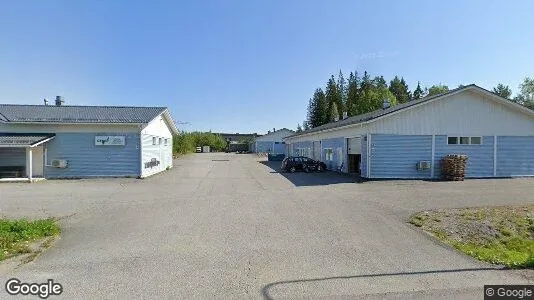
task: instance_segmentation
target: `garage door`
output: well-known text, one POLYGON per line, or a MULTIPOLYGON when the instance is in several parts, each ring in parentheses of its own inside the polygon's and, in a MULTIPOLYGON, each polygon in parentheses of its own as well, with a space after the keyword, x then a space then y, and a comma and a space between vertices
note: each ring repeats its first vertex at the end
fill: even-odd
POLYGON ((314 141, 313 144, 313 159, 317 160, 321 160, 321 145, 320 141, 314 141))
POLYGON ((356 138, 351 138, 347 139, 348 141, 348 154, 361 154, 361 137, 354 137, 356 138))

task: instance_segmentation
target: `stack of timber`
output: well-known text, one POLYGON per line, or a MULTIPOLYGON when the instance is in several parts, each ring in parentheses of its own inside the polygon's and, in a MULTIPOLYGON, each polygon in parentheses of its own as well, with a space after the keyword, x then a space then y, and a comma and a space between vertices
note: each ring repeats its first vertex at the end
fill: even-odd
POLYGON ((441 159, 441 171, 442 179, 452 181, 464 181, 465 175, 466 163, 468 159, 468 155, 454 154, 450 154, 441 159))

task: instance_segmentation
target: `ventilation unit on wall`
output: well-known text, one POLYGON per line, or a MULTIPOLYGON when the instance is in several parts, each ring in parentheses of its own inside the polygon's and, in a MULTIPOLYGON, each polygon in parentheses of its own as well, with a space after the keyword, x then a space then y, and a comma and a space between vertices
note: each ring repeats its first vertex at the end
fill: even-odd
POLYGON ((417 164, 417 169, 420 170, 424 170, 429 169, 431 168, 431 164, 430 161, 419 161, 417 164))
POLYGON ((51 161, 51 165, 52 167, 61 168, 67 168, 68 166, 68 161, 66 160, 58 159, 54 159, 51 161))

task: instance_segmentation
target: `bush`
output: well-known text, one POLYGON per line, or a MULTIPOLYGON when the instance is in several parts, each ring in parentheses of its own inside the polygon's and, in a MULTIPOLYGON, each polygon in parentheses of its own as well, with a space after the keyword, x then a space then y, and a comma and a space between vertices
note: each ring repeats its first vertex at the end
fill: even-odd
POLYGON ((173 141, 173 152, 176 154, 181 154, 192 153, 196 151, 196 147, 209 146, 212 151, 224 151, 226 148, 226 142, 220 135, 212 133, 206 132, 207 133, 199 132, 183 132, 178 135, 174 136, 173 141))

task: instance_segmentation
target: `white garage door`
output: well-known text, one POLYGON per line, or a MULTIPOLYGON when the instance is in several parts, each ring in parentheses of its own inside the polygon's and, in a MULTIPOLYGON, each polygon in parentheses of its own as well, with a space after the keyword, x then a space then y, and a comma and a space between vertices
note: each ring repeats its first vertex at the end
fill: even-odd
POLYGON ((348 141, 348 154, 361 154, 361 137, 354 137, 356 138, 351 138, 347 139, 348 141))

